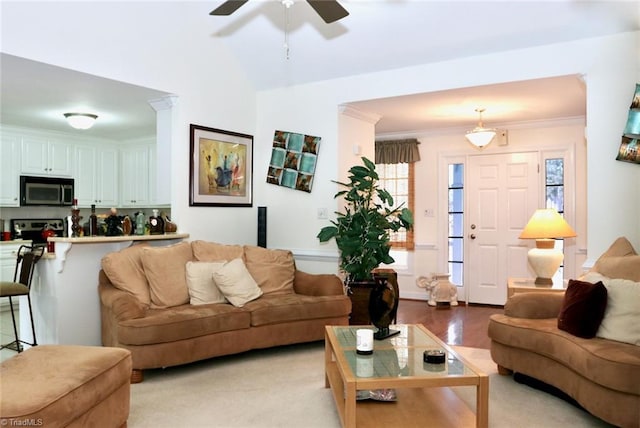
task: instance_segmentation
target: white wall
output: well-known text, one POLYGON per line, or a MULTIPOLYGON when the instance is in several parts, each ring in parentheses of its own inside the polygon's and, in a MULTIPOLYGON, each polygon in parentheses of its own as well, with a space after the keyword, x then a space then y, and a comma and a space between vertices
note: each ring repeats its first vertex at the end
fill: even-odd
POLYGON ((236 62, 213 35, 208 14, 212 6, 204 2, 2 2, 1 30, 2 52, 129 83, 160 90, 177 95, 176 122, 170 156, 171 164, 164 167, 166 184, 172 188, 172 215, 180 228, 201 239, 210 239, 222 242, 255 242, 255 228, 242 227, 246 224, 255 224, 255 209, 188 207, 189 165, 189 123, 248 134, 254 134, 256 115, 255 92, 236 62), (201 18, 201 22, 184 29, 187 14, 201 18))
POLYGON ((2 2, 2 52, 169 92, 178 95, 177 122, 171 149, 171 165, 166 177, 172 188, 172 212, 181 229, 191 233, 193 238, 227 242, 256 243, 256 206, 269 206, 269 243, 313 253, 331 251, 331 246, 321 246, 314 237, 325 222, 316 219, 317 207, 331 207, 336 187, 329 182, 343 174, 346 153, 351 153, 354 136, 340 133, 338 106, 347 102, 407 94, 571 74, 584 74, 587 83, 588 191, 588 249, 590 258, 598 255, 619 235, 628 235, 635 247, 640 249, 640 166, 614 161, 635 83, 639 75, 637 58, 640 38, 636 32, 393 70, 262 92, 256 95, 233 59, 212 35, 207 20, 210 7, 206 2, 157 3, 137 3, 55 2, 2 2), (205 208, 188 206, 188 127, 192 123, 254 135, 254 208, 205 208), (323 137, 313 189, 311 194, 265 184, 272 134, 277 129, 311 134, 323 137), (184 29, 184 13, 203 17, 200 25, 184 29))
POLYGON ((637 58, 640 51, 640 31, 632 34, 595 40, 592 45, 592 54, 593 62, 585 74, 587 89, 587 144, 588 156, 587 160, 588 178, 587 196, 589 202, 588 219, 589 241, 589 259, 593 260, 619 236, 627 236, 636 248, 640 248, 640 165, 617 161, 615 159, 635 88, 636 79, 638 75, 637 62, 630 59, 637 58))
MULTIPOLYGON (((640 248, 640 188, 636 187, 627 190, 624 196, 613 191, 617 183, 640 183, 640 166, 614 161, 638 73, 633 56, 637 51, 638 41, 637 32, 495 54, 363 75, 300 86, 259 92, 257 109, 260 117, 256 135, 270 135, 283 119, 292 116, 300 119, 297 132, 312 132, 323 137, 323 149, 319 156, 319 165, 333 164, 342 165, 352 163, 347 160, 355 138, 352 133, 341 133, 336 127, 335 106, 353 101, 505 82, 574 74, 584 75, 586 79, 588 112, 587 116, 588 200, 587 248, 589 257, 598 257, 617 236, 626 235, 636 248, 640 248), (612 207, 624 215, 625 222, 612 220, 612 207), (304 122, 311 121, 311 130, 304 129, 304 122), (287 111, 282 104, 283 99, 291 109, 287 111)), ((332 200, 334 189, 314 187, 310 202, 306 196, 305 202, 319 207, 332 200)), ((321 170, 315 181, 336 179, 344 174, 344 170, 321 170), (325 177, 325 172, 334 173, 325 177)), ((327 250, 331 245, 321 245, 314 239, 305 242, 309 249, 327 250)), ((270 199, 275 191, 266 188, 265 198, 270 199)), ((298 242, 292 237, 281 241, 284 247, 290 242, 298 242)), ((317 221, 310 221, 309 226, 319 230, 317 221)), ((301 200, 298 195, 292 194, 293 200, 301 200)))

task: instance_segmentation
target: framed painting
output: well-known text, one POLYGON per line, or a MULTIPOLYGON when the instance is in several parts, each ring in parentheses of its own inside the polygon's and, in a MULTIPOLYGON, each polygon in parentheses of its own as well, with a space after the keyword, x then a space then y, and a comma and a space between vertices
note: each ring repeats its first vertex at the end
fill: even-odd
POLYGON ((190 206, 211 206, 252 207, 253 136, 190 124, 190 206))
POLYGON ((273 184, 307 192, 311 192, 321 137, 276 130, 273 137, 271 157, 267 174, 267 183, 273 184))

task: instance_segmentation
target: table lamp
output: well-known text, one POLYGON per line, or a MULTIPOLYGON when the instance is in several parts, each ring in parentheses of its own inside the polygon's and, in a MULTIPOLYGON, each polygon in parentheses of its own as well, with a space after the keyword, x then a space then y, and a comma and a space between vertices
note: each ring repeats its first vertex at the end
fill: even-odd
POLYGON ((535 284, 540 285, 553 285, 552 278, 562 263, 564 256, 563 252, 559 249, 555 249, 555 238, 564 238, 575 237, 576 233, 572 228, 554 208, 548 209, 540 209, 536 210, 518 238, 523 239, 536 239, 536 247, 529 250, 528 255, 528 260, 536 275, 535 284))

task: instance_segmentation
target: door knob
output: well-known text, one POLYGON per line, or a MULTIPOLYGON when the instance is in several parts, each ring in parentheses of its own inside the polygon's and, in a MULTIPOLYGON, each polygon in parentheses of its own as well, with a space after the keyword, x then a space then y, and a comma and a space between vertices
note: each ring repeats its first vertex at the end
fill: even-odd
POLYGON ((469 235, 470 239, 474 240, 475 238, 476 240, 476 236, 475 234, 471 234, 469 235))
POLYGON ((471 224, 470 227, 473 231, 476 227, 476 225, 475 224, 471 224))

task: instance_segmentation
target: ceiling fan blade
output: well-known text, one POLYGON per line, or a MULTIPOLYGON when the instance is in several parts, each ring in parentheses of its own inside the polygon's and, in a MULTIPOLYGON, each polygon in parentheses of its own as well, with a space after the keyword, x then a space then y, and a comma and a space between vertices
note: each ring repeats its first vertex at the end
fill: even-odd
POLYGON ((343 18, 349 15, 348 11, 341 6, 336 0, 306 0, 309 4, 323 20, 327 23, 331 23, 343 18))
POLYGON ((222 16, 226 16, 231 14, 234 12, 247 2, 249 0, 227 0, 222 4, 211 12, 210 11, 210 15, 222 16))

